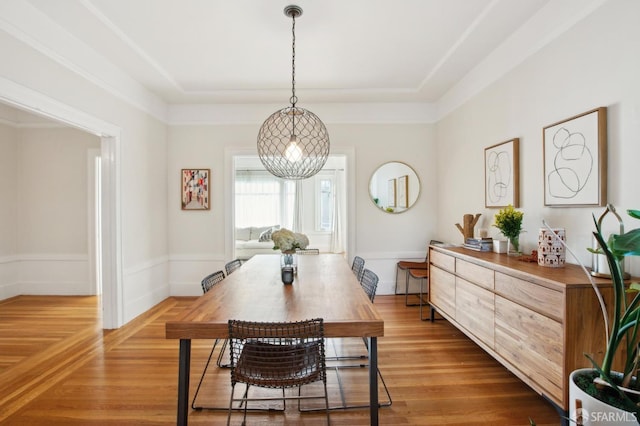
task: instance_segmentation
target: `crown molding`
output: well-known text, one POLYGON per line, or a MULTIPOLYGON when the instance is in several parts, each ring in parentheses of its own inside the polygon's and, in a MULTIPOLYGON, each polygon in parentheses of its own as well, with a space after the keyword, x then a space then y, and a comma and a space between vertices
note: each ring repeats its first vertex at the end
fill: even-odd
POLYGON ((166 103, 146 89, 139 83, 109 62, 82 41, 72 36, 57 24, 29 3, 23 0, 7 2, 0 1, 0 29, 74 73, 98 86, 120 99, 166 123, 166 103))
POLYGON ((574 26, 610 0, 551 0, 524 25, 507 39, 495 50, 466 75, 437 101, 436 121, 440 120, 461 106, 489 86, 504 76, 537 52, 574 26))
MULTIPOLYGON (((435 122, 435 105, 430 103, 319 103, 315 104, 306 104, 302 106, 318 115, 324 123, 341 124, 380 124, 384 123, 427 124, 435 122)), ((260 125, 270 114, 289 105, 281 104, 220 104, 216 105, 208 104, 184 104, 180 105, 170 105, 168 109, 168 125, 192 125, 260 125)))

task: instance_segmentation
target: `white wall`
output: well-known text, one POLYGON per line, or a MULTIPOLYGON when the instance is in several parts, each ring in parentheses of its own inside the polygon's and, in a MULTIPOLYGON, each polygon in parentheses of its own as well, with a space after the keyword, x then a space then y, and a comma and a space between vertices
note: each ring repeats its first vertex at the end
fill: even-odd
POLYGON ((45 129, 21 129, 16 161, 18 165, 17 184, 15 191, 19 220, 19 235, 17 247, 18 253, 28 255, 48 254, 53 255, 84 255, 88 254, 87 219, 88 212, 87 189, 88 184, 87 153, 89 149, 100 149, 100 140, 96 136, 70 128, 47 128, 45 129))
POLYGON ((27 129, 19 130, 18 155, 16 161, 18 169, 17 204, 18 218, 15 224, 19 234, 17 241, 17 254, 20 260, 20 283, 19 294, 94 294, 93 281, 89 278, 90 264, 88 242, 88 186, 94 184, 88 181, 88 151, 100 148, 100 140, 96 136, 71 128, 27 129))
POLYGON ((88 252, 88 184, 88 150, 99 148, 99 139, 93 135, 73 129, 60 127, 31 129, 2 126, 2 134, 11 136, 2 147, 12 147, 3 151, 4 173, 1 179, 0 193, 3 200, 1 227, 5 228, 2 233, 2 245, 8 256, 1 264, 5 270, 11 271, 11 278, 5 277, 0 280, 0 294, 5 298, 20 294, 93 294, 94 289, 88 275, 90 270, 88 252))
MULTIPOLYGON (((332 153, 353 152, 355 169, 354 193, 346 195, 355 201, 355 223, 349 224, 355 236, 354 254, 365 258, 367 266, 380 275, 379 294, 391 293, 395 284, 395 264, 398 258, 424 258, 427 242, 435 233, 435 218, 436 206, 434 202, 436 169, 435 164, 433 126, 425 124, 338 124, 326 123, 330 136, 332 153), (413 209, 401 214, 386 214, 375 207, 368 194, 368 181, 377 167, 390 160, 403 161, 415 169, 422 182, 421 195, 413 209)), ((261 122, 251 125, 213 125, 171 126, 169 130, 168 196, 169 202, 169 245, 171 249, 170 285, 172 294, 200 294, 199 282, 205 274, 222 267, 231 254, 227 253, 226 234, 231 224, 224 207, 231 201, 225 194, 225 186, 229 185, 229 165, 223 161, 230 151, 256 155, 255 140, 261 122), (211 168, 211 211, 182 211, 180 207, 180 168, 211 168)))
MULTIPOLYGON (((638 161, 640 157, 640 90, 640 26, 636 25, 640 12, 640 2, 629 0, 609 1, 574 27, 452 113, 437 123, 438 157, 438 236, 446 241, 461 243, 463 238, 454 225, 466 213, 483 213, 476 228, 489 228, 492 236, 498 236, 497 229, 491 227, 496 209, 484 209, 483 168, 484 148, 516 137, 520 138, 520 208, 524 213, 523 227, 527 232, 520 237, 526 251, 536 249, 538 232, 543 218, 553 227, 566 227, 568 244, 587 266, 591 266, 591 258, 585 247, 591 246, 592 214, 600 215, 604 208, 552 208, 544 206, 542 138, 542 127, 601 106, 608 107, 608 200, 622 212, 630 208, 640 209, 640 191, 636 188, 638 161)), ((628 229, 640 226, 638 222, 623 214, 628 229)), ((632 259, 635 263, 631 272, 638 276, 640 270, 637 259, 632 259)))

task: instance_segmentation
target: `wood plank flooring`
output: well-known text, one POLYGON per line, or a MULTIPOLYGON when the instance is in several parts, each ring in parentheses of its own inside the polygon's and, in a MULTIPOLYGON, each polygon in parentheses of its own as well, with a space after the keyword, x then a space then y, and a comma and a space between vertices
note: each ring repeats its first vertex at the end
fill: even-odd
MULTIPOLYGON (((0 425, 175 425, 178 363, 178 341, 164 339, 164 323, 188 307, 193 298, 170 297, 119 330, 103 331, 100 324, 99 302, 96 297, 21 296, 0 301, 0 425)), ((528 425, 530 416, 540 425, 557 425, 561 420, 552 405, 535 393, 446 321, 426 322, 418 320, 418 308, 404 306, 404 296, 377 296, 375 304, 385 319, 385 336, 379 339, 379 366, 393 399, 393 405, 380 409, 380 425, 528 425)), ((212 365, 197 399, 199 404, 227 407, 230 386, 229 371, 212 365)), ((300 414, 291 403, 285 412, 249 413, 247 424, 294 425, 325 425, 324 413, 300 414)), ((349 404, 367 401, 367 369, 341 370, 340 376, 349 404)), ((192 349, 191 397, 193 396, 213 341, 194 341, 192 349)), ((368 411, 364 409, 331 411, 332 425, 368 425, 368 411)), ((226 424, 226 410, 195 410, 190 413, 190 424, 226 424)), ((362 352, 364 348, 361 339, 334 341, 340 354, 362 352)), ((328 383, 332 405, 341 403, 337 375, 331 373, 328 383)), ((234 413, 231 424, 240 424, 243 416, 234 413)))

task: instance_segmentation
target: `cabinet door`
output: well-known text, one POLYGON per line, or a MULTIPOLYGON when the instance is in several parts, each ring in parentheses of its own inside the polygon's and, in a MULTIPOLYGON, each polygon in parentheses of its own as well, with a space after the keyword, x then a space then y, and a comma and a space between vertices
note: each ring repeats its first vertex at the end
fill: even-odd
POLYGON ((561 406, 563 405, 563 333, 561 323, 502 297, 495 296, 495 351, 513 364, 515 368, 519 370, 545 390, 550 397, 561 406))
POLYGON ((430 304, 436 308, 441 312, 451 317, 451 319, 455 319, 455 300, 456 296, 455 279, 454 275, 437 267, 430 265, 429 278, 429 290, 428 295, 430 304))
POLYGON ((494 345, 494 294, 491 292, 477 285, 458 277, 456 280, 456 321, 484 343, 491 349, 494 345))

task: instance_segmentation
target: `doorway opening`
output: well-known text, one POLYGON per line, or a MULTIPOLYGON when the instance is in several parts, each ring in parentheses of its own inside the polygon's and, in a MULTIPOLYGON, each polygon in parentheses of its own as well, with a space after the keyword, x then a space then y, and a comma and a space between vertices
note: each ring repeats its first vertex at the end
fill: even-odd
POLYGON ((108 329, 118 328, 124 324, 124 305, 122 297, 123 292, 121 227, 120 220, 120 128, 60 102, 41 93, 20 85, 10 80, 0 77, 0 101, 11 106, 100 137, 100 190, 95 192, 101 194, 99 211, 100 243, 99 251, 94 249, 101 259, 95 264, 96 274, 100 272, 102 294, 101 299, 103 311, 103 328, 108 329))

